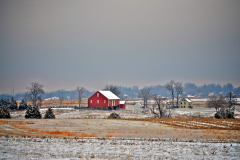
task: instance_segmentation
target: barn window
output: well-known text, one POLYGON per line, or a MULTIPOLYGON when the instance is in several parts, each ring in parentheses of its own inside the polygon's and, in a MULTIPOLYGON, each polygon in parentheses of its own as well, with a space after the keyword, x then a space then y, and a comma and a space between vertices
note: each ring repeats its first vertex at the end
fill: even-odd
POLYGON ((99 100, 97 100, 97 103, 99 103, 99 100))
POLYGON ((106 103, 106 100, 104 100, 104 103, 106 103))
POLYGON ((92 99, 91 102, 92 104, 92 99))
POLYGON ((99 93, 97 93, 97 97, 99 97, 99 93))

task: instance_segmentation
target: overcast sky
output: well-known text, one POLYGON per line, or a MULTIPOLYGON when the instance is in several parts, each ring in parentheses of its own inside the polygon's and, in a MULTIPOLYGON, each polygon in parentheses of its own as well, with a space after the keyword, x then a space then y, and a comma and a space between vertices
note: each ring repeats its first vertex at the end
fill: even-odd
POLYGON ((11 93, 13 83, 15 92, 24 92, 31 82, 38 82, 44 85, 46 92, 61 89, 72 90, 79 86, 83 86, 89 90, 100 90, 107 84, 113 84, 125 86, 137 85, 140 87, 159 84, 164 84, 172 79, 185 83, 190 82, 200 85, 212 83, 226 84, 231 83, 236 87, 240 86, 240 0, 181 0, 177 1, 169 0, 141 0, 70 0, 0 0, 0 93, 11 93))

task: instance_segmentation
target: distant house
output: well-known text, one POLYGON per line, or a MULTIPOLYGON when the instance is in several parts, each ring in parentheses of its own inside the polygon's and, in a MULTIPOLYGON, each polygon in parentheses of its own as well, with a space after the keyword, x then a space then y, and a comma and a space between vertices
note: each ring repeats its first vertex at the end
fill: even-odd
POLYGON ((120 101, 119 108, 120 109, 126 109, 126 101, 120 101))
POLYGON ((97 91, 97 92, 93 94, 93 95, 88 98, 88 106, 89 108, 104 109, 119 109, 120 102, 120 98, 118 97, 110 91, 97 91))
POLYGON ((191 100, 187 99, 188 98, 184 98, 180 101, 179 102, 179 108, 190 108, 188 107, 192 106, 192 104, 191 100))
POLYGON ((167 105, 164 105, 163 109, 164 108, 168 108, 170 106, 172 108, 189 108, 193 105, 192 104, 191 100, 187 99, 188 98, 183 98, 178 101, 178 106, 177 104, 177 100, 175 97, 172 105, 172 100, 171 99, 167 101, 167 105))

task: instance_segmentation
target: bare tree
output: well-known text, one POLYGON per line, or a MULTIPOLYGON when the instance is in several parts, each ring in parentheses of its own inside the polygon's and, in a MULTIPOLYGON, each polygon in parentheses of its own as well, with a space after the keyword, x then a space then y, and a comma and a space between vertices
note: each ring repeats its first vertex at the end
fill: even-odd
POLYGON ((174 104, 174 86, 175 82, 176 81, 172 80, 166 84, 165 85, 166 90, 169 91, 170 94, 172 99, 171 105, 168 107, 169 111, 168 117, 171 117, 171 108, 173 108, 174 104))
POLYGON ((151 97, 151 93, 150 92, 151 88, 149 87, 144 87, 144 88, 140 90, 140 97, 143 98, 144 104, 144 108, 148 108, 148 101, 151 97))
POLYGON ((158 116, 158 118, 162 118, 163 116, 163 107, 162 106, 164 105, 164 101, 166 101, 166 98, 160 96, 155 94, 153 94, 152 97, 155 101, 155 105, 157 105, 159 112, 159 116, 158 114, 154 112, 154 108, 153 109, 152 113, 153 111, 153 115, 154 114, 158 116))
POLYGON ((209 97, 207 101, 207 107, 210 108, 215 108, 217 112, 218 111, 219 111, 220 108, 226 108, 227 106, 226 96, 222 95, 221 94, 218 98, 216 95, 213 95, 209 96, 209 97))
POLYGON ((175 82, 174 86, 176 91, 176 96, 177 102, 176 100, 177 109, 179 107, 178 104, 180 96, 183 92, 182 86, 182 82, 175 82))
POLYGON ((172 80, 171 81, 164 85, 167 91, 169 91, 170 94, 172 98, 172 105, 174 105, 174 88, 175 82, 176 81, 172 80))
POLYGON ((117 88, 119 87, 109 84, 111 85, 107 85, 102 89, 105 90, 110 91, 115 94, 115 95, 119 97, 121 93, 121 91, 117 88))
POLYGON ((78 97, 77 98, 79 102, 79 109, 81 106, 81 102, 84 95, 84 92, 87 90, 83 87, 77 87, 77 89, 76 89, 78 93, 78 97))
POLYGON ((232 106, 236 105, 237 99, 236 100, 236 95, 233 94, 233 92, 229 92, 226 97, 227 100, 229 104, 228 107, 230 110, 232 107, 232 106))
POLYGON ((59 100, 60 106, 62 106, 63 100, 63 96, 61 95, 58 96, 59 100))
POLYGON ((64 90, 62 88, 61 93, 62 94, 58 96, 60 104, 60 106, 62 106, 64 98, 63 94, 64 90))
POLYGON ((166 84, 165 85, 166 90, 170 93, 172 100, 171 104, 169 108, 169 116, 171 116, 171 114, 170 109, 175 107, 179 108, 178 107, 179 104, 178 104, 180 96, 183 92, 182 86, 182 82, 176 82, 173 80, 172 80, 166 84), (175 92, 176 94, 176 104, 175 106, 174 102, 175 92))
POLYGON ((44 93, 45 93, 43 89, 44 86, 43 85, 36 82, 32 82, 31 84, 30 82, 30 87, 25 88, 27 89, 27 93, 25 95, 26 99, 30 100, 30 102, 31 100, 34 107, 36 106, 40 106, 42 102, 42 98, 41 98, 44 93))

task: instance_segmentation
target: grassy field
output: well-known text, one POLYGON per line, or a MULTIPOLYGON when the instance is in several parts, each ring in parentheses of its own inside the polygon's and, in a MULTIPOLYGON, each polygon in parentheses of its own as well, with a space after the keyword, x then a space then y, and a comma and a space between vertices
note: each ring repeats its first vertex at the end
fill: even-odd
POLYGON ((0 136, 8 136, 43 137, 66 137, 71 138, 80 137, 104 137, 127 138, 171 138, 179 140, 177 141, 194 140, 224 140, 239 141, 240 139, 239 120, 218 120, 201 118, 195 119, 160 119, 147 118, 143 119, 127 119, 123 120, 105 119, 52 119, 48 120, 42 119, 22 119, 0 120, 0 136), (215 126, 209 125, 211 124, 215 124, 215 126), (203 124, 208 124, 206 125, 201 125, 203 124))
MULTIPOLYGON (((152 118, 152 114, 143 114, 141 113, 116 111, 123 119, 106 119, 113 111, 106 111, 78 110, 66 108, 67 109, 53 109, 56 119, 24 119, 25 111, 11 112, 13 119, 0 119, 0 157, 3 159, 30 159, 34 158, 41 159, 52 159, 71 158, 75 159, 79 158, 86 159, 239 159, 240 155, 240 119, 233 119, 229 120, 223 119, 219 120, 211 118, 187 118, 184 114, 179 118, 159 119, 152 118)), ((40 109, 43 116, 46 111, 45 109, 40 109)))

